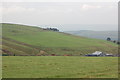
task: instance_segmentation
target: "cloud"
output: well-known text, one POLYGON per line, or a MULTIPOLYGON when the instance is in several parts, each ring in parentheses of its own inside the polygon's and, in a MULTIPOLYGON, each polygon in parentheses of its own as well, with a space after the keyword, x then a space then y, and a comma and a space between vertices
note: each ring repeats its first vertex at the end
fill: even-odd
POLYGON ((119 0, 0 0, 3 2, 119 2, 119 0))
POLYGON ((1 7, 0 9, 2 10, 3 14, 14 14, 19 13, 30 12, 34 12, 36 10, 33 8, 27 8, 20 6, 11 6, 9 7, 1 7))
POLYGON ((104 24, 115 23, 117 19, 116 20, 117 14, 116 16, 117 10, 118 9, 114 7, 117 5, 110 3, 92 3, 59 3, 4 3, 3 9, 4 17, 4 22, 16 22, 36 24, 71 24, 104 24))
POLYGON ((83 4, 82 6, 82 10, 86 10, 93 9, 99 9, 103 7, 98 5, 93 5, 83 4))

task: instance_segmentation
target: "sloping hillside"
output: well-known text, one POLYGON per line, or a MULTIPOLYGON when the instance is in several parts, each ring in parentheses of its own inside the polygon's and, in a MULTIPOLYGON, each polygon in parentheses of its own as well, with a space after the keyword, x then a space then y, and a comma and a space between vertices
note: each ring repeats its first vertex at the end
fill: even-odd
POLYGON ((2 50, 4 54, 15 55, 49 55, 53 54, 58 55, 63 55, 67 54, 72 55, 82 55, 84 54, 93 52, 98 50, 101 51, 109 53, 113 53, 116 54, 117 52, 117 45, 113 43, 102 40, 86 38, 84 37, 80 37, 64 33, 51 31, 47 30, 43 30, 42 28, 30 26, 14 24, 8 24, 4 23, 3 25, 2 23, 2 32, 3 48, 2 50))

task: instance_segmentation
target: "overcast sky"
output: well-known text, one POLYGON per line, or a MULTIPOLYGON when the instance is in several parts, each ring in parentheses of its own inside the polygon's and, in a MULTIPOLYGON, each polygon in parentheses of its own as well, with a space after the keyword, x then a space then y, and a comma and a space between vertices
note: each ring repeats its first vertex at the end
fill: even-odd
POLYGON ((70 31, 74 28, 77 30, 117 30, 118 16, 118 9, 117 2, 4 2, 0 8, 1 10, 2 8, 2 22, 8 23, 18 23, 22 24, 35 25, 39 26, 42 25, 42 27, 48 27, 48 25, 59 28, 60 29, 63 31, 70 31), (88 26, 85 26, 86 25, 88 26), (103 26, 100 26, 101 25, 103 26))

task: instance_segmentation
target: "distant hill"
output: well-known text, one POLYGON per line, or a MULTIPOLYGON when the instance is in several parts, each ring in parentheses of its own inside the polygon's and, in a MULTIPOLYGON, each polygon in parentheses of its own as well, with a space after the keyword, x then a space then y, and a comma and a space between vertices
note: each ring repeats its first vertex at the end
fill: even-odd
POLYGON ((66 33, 74 34, 75 35, 82 36, 90 38, 93 38, 106 40, 107 38, 108 37, 109 37, 113 40, 118 40, 118 31, 99 31, 85 30, 81 30, 79 31, 66 31, 66 33))
POLYGON ((33 55, 37 56, 44 55, 78 55, 83 55, 89 53, 91 53, 98 50, 103 52, 116 54, 117 52, 117 45, 111 42, 110 42, 103 40, 94 39, 82 37, 77 36, 66 33, 61 32, 57 32, 48 30, 45 30, 41 28, 35 26, 31 26, 16 24, 11 24, 3 23, 2 26, 2 42, 3 40, 2 48, 3 46, 2 51, 4 55, 33 55))

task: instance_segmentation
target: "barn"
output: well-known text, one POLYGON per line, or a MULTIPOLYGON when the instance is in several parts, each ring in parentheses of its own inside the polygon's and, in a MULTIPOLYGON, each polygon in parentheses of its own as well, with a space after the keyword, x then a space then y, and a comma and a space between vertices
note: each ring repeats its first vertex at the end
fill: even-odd
POLYGON ((91 54, 87 54, 84 56, 106 56, 106 54, 100 51, 95 51, 95 52, 91 54))

